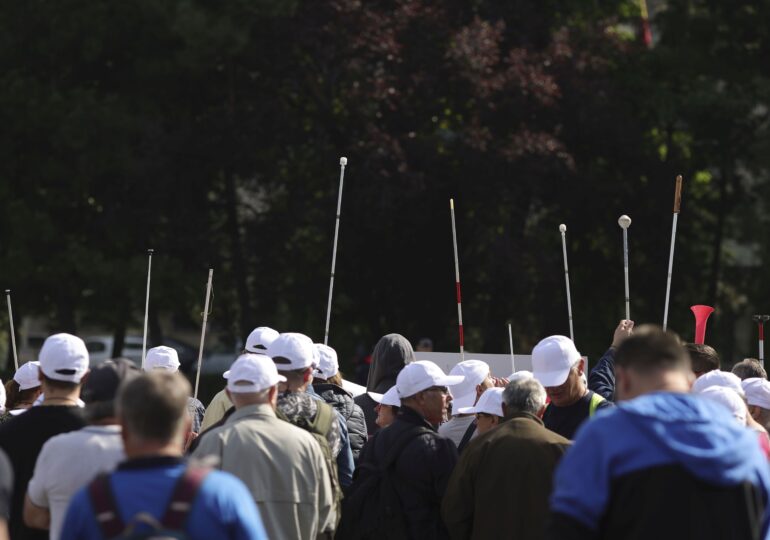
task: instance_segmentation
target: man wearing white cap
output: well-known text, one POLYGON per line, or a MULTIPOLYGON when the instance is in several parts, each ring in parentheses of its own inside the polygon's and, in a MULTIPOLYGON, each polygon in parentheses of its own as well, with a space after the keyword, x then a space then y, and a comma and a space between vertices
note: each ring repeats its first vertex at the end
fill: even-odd
MULTIPOLYGON (((210 428, 222 420, 227 412, 233 406, 224 388, 213 397, 206 411, 200 426, 201 432, 210 428)), ((243 353, 252 353, 265 355, 268 347, 279 335, 277 331, 268 327, 256 327, 248 336, 244 348, 243 353)))
POLYGON ((545 428, 540 418, 545 406, 546 393, 541 384, 532 378, 520 378, 508 383, 505 389, 495 388, 485 391, 474 409, 492 414, 501 414, 506 417, 499 426, 480 435, 468 444, 451 477, 442 505, 442 514, 451 539, 496 539, 501 537, 500 517, 505 515, 505 537, 526 540, 538 540, 542 538, 548 513, 548 502, 553 474, 560 459, 570 444, 567 439, 545 428))
POLYGON ((42 392, 39 371, 39 362, 35 361, 28 361, 20 366, 16 371, 12 380, 7 383, 8 387, 8 392, 6 404, 6 410, 0 417, 0 424, 22 413, 31 408, 42 392))
POLYGON ((397 376, 396 384, 401 401, 401 410, 394 423, 374 434, 362 453, 358 475, 344 502, 343 517, 345 532, 349 534, 362 534, 373 524, 360 516, 389 511, 385 508, 372 508, 363 488, 375 471, 382 470, 398 497, 400 508, 391 508, 390 511, 402 514, 406 531, 391 531, 394 537, 428 539, 448 537, 440 513, 440 505, 451 473, 457 461, 457 452, 455 444, 437 434, 436 427, 445 416, 452 398, 448 386, 462 382, 464 376, 448 376, 435 364, 429 361, 416 361, 405 366, 397 376))
POLYGON ((359 457, 360 452, 368 438, 364 413, 354 401, 353 395, 342 387, 342 378, 340 374, 337 353, 333 348, 317 342, 315 346, 319 354, 319 363, 313 373, 314 377, 312 387, 316 394, 335 409, 344 418, 348 430, 351 450, 355 462, 359 457))
POLYGON ((601 396, 588 389, 584 378, 585 362, 571 340, 564 336, 555 335, 542 339, 532 351, 533 376, 544 386, 550 401, 542 418, 545 427, 569 439, 573 439, 578 427, 598 410, 612 405, 601 396))
POLYGON ((472 407, 477 401, 479 397, 486 389, 494 386, 489 366, 483 361, 470 359, 459 363, 452 368, 450 375, 464 376, 463 382, 449 387, 452 394, 452 418, 439 426, 438 432, 441 436, 452 440, 459 449, 463 440, 468 440, 475 435, 475 416, 471 414, 462 414, 459 409, 472 407))
POLYGON ((195 457, 215 456, 220 459, 219 468, 236 476, 247 485, 259 509, 269 538, 313 538, 333 533, 336 521, 334 496, 324 457, 313 436, 304 430, 278 419, 275 412, 278 394, 278 384, 286 382, 286 378, 279 375, 273 362, 266 356, 247 352, 236 360, 229 371, 226 390, 236 409, 226 424, 207 433, 194 453, 195 457))
POLYGON ((38 539, 48 539, 48 532, 27 527, 23 522, 22 511, 29 481, 32 476, 37 458, 44 443, 53 436, 85 427, 85 422, 78 404, 81 386, 89 367, 89 356, 84 342, 76 336, 63 333, 50 336, 45 341, 39 354, 41 387, 45 396, 42 406, 33 407, 23 414, 0 425, 0 446, 7 454, 13 465, 15 476, 10 531, 11 538, 38 539))
POLYGON ((742 381, 742 386, 745 394, 749 412, 752 418, 758 423, 766 429, 770 429, 770 381, 762 378, 749 378, 742 381))
POLYGON ((457 409, 459 413, 474 415, 476 420, 476 431, 478 435, 482 435, 503 421, 504 416, 503 409, 503 388, 489 388, 483 393, 474 406, 457 409))
POLYGON ((354 463, 345 419, 313 391, 311 384, 313 377, 313 371, 319 360, 319 352, 309 337, 299 333, 284 333, 272 342, 267 352, 275 364, 280 374, 288 379, 281 386, 277 405, 278 417, 313 433, 330 459, 328 464, 334 478, 335 494, 340 495, 340 486, 345 489, 352 481, 354 463))
MULTIPOLYGON (((150 371, 160 369, 174 373, 178 372, 180 365, 177 351, 171 347, 163 346, 159 346, 150 349, 147 351, 144 364, 145 371, 150 371)), ((187 411, 192 421, 191 429, 192 433, 197 434, 201 433, 203 419, 206 411, 204 405, 197 399, 188 395, 187 411)))
POLYGON ((395 385, 383 394, 372 392, 367 393, 377 404, 375 410, 377 414, 376 423, 379 428, 383 428, 388 426, 394 422, 399 410, 401 406, 401 402, 398 393, 397 388, 395 385))

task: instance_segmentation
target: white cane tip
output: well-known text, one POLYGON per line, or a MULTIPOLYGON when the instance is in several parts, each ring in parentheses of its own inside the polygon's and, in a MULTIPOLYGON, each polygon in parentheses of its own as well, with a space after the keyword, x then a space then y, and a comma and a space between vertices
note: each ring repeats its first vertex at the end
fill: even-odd
POLYGON ((567 229, 567 228, 565 224, 560 224, 559 226, 559 230, 561 233, 565 233, 567 229))
POLYGON ((451 197, 450 200, 450 209, 454 210, 454 201, 451 197))
POLYGON ((621 228, 626 229, 630 226, 632 221, 630 217, 626 215, 622 215, 618 220, 618 223, 621 228))
POLYGON ((340 160, 340 165, 342 166, 346 166, 347 164, 347 158, 345 157, 341 157, 340 160))

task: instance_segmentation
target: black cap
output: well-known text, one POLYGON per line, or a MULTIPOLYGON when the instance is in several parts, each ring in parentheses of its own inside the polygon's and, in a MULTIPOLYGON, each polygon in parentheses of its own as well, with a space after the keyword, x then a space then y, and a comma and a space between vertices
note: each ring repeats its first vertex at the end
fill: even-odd
POLYGON ((111 360, 107 360, 91 370, 81 390, 81 398, 87 404, 99 402, 110 402, 114 400, 121 384, 134 378, 140 375, 141 371, 132 361, 125 358, 118 358, 111 360))

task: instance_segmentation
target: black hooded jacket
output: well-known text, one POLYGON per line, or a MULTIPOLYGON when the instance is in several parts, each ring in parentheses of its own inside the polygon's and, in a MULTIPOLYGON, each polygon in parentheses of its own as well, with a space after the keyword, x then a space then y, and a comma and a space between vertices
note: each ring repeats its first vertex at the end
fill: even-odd
MULTIPOLYGON (((396 384, 397 375, 405 365, 415 360, 412 344, 403 336, 395 333, 383 336, 375 346, 372 356, 372 362, 369 372, 367 384, 368 391, 384 394, 389 389, 396 384)), ((375 407, 377 403, 367 394, 365 393, 355 398, 355 402, 363 411, 366 421, 367 432, 370 436, 380 428, 375 424, 376 416, 375 407)))

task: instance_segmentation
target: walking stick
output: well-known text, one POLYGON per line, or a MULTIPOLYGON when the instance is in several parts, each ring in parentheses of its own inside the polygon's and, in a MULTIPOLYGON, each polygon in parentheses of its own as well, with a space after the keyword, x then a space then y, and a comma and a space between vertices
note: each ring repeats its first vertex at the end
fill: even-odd
POLYGON ((562 239, 563 257, 565 276, 568 312, 570 335, 570 339, 574 342, 573 318, 572 311, 570 290, 570 286, 568 264, 566 245, 566 232, 567 228, 565 224, 560 224, 559 229, 562 239))
POLYGON ((462 315, 461 300, 461 290, 459 269, 458 252, 456 233, 455 216, 454 204, 453 199, 450 199, 450 208, 454 254, 456 286, 456 294, 458 313, 458 318, 459 340, 461 361, 464 361, 464 339, 462 315))
POLYGON ((628 228, 631 224, 631 218, 626 215, 622 215, 618 220, 618 224, 622 228, 623 232, 624 258, 624 270, 625 292, 625 303, 626 319, 630 320, 630 305, 629 282, 628 244, 628 239, 627 232, 628 228))
POLYGON ((10 290, 6 290, 7 304, 9 317, 11 341, 14 360, 15 371, 19 369, 16 343, 15 338, 14 322, 11 303, 10 290))
POLYGON ((515 357, 513 347, 512 331, 512 327, 511 323, 508 323, 508 330, 510 350, 511 359, 512 367, 512 373, 516 373, 515 366, 515 357))
POLYGON ((213 269, 209 269, 208 278, 204 308, 200 342, 195 386, 194 396, 197 400, 203 351, 208 318, 213 275, 213 269))
POLYGON ((675 244, 678 216, 680 212, 682 181, 682 176, 678 175, 676 178, 675 199, 674 200, 672 229, 669 260, 665 302, 663 322, 663 330, 666 331, 667 327, 670 292, 672 277, 672 273, 674 257, 675 244))
POLYGON ((146 353, 146 349, 148 328, 148 320, 149 298, 150 294, 151 272, 152 257, 154 250, 152 249, 147 249, 148 257, 148 269, 147 273, 146 296, 143 337, 142 354, 142 367, 144 370, 144 365, 146 353))
POLYGON ((328 345, 328 341, 333 290, 335 273, 337 246, 341 212, 341 206, 345 168, 347 164, 347 157, 340 157, 340 175, 337 206, 333 247, 333 254, 331 266, 331 272, 328 296, 327 311, 324 336, 324 345, 328 345))

